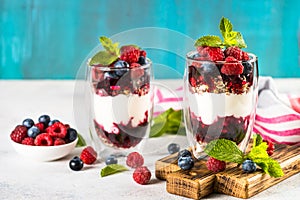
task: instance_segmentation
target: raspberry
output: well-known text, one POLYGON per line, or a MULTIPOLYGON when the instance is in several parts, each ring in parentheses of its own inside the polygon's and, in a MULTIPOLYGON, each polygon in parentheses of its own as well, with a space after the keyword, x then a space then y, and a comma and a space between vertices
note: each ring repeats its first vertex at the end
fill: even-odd
POLYGON ((41 131, 39 132, 44 132, 45 125, 43 124, 45 123, 40 122, 34 125, 41 131))
POLYGON ((27 137, 27 129, 26 127, 22 125, 19 125, 15 127, 15 128, 10 135, 11 139, 16 142, 19 143, 21 143, 23 139, 27 137))
POLYGON ((238 60, 241 60, 239 61, 243 60, 243 52, 239 47, 233 46, 232 47, 228 47, 224 52, 224 53, 226 57, 231 56, 238 60))
POLYGON ((136 168, 142 166, 144 163, 144 159, 142 155, 137 152, 134 152, 130 153, 127 157, 126 163, 129 167, 134 168, 136 168))
POLYGON ((147 167, 143 166, 136 168, 133 174, 133 177, 134 181, 138 183, 139 184, 144 185, 148 183, 149 183, 149 182, 151 178, 151 173, 147 167))
POLYGON ((269 156, 273 155, 275 148, 274 144, 270 141, 265 141, 268 145, 267 152, 269 156))
POLYGON ((38 135, 37 135, 34 141, 34 144, 37 146, 52 146, 53 144, 53 140, 49 133, 43 133, 38 135))
POLYGON ((66 142, 61 138, 55 138, 54 141, 54 146, 56 146, 66 144, 66 142))
POLYGON ((223 161, 218 160, 212 157, 209 157, 206 163, 207 168, 212 171, 215 172, 217 172, 224 171, 226 167, 226 163, 223 161))
POLYGON ((46 130, 50 135, 50 136, 54 137, 65 138, 65 137, 67 133, 67 127, 63 124, 61 122, 57 122, 55 123, 46 129, 46 130))
POLYGON ((221 71, 223 74, 230 75, 238 75, 243 73, 244 67, 241 63, 237 62, 239 61, 234 58, 235 57, 230 56, 225 59, 226 63, 222 65, 221 71))
POLYGON ((142 56, 146 58, 146 51, 142 50, 140 52, 140 56, 142 56))
POLYGON ((140 50, 136 48, 133 46, 123 46, 121 49, 121 54, 120 59, 129 63, 129 64, 133 63, 137 63, 140 55, 140 50))
POLYGON ((250 59, 248 53, 243 51, 243 56, 242 60, 245 61, 249 60, 250 59))
POLYGON ((34 145, 34 139, 30 137, 27 137, 23 139, 21 143, 25 145, 35 146, 34 145))
POLYGON ((197 51, 199 52, 200 56, 206 58, 207 60, 214 61, 220 61, 224 60, 224 54, 221 48, 217 47, 197 47, 197 51))
POLYGON ((86 146, 88 147, 84 148, 82 152, 81 151, 80 159, 86 164, 91 164, 95 162, 97 158, 97 152, 90 146, 86 146))

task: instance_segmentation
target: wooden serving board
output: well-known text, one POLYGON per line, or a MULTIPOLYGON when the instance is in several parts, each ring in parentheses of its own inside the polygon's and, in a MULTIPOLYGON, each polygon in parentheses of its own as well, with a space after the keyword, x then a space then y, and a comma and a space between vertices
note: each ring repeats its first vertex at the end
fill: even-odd
POLYGON ((237 166, 237 164, 232 163, 228 164, 225 171, 217 173, 210 172, 206 167, 204 160, 197 161, 191 170, 183 171, 177 165, 177 153, 168 156, 155 162, 155 174, 158 179, 166 180, 166 190, 170 193, 195 199, 199 199, 208 195, 214 192, 221 193, 241 198, 249 198, 284 180, 300 171, 300 147, 295 146, 277 145, 272 158, 277 160, 280 164, 285 175, 280 178, 274 178, 269 176, 259 169, 256 172, 248 174, 242 171, 241 166, 237 166))

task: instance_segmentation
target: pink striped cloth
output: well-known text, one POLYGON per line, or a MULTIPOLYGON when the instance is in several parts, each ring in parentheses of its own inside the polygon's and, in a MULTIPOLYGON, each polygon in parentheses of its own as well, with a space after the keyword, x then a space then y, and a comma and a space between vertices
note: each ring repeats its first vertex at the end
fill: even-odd
MULTIPOLYGON (((260 77, 259 82, 259 96, 255 122, 253 131, 262 135, 262 137, 275 143, 278 143, 291 145, 300 144, 300 93, 294 95, 278 93, 274 81, 271 77, 260 77)), ((172 91, 164 86, 162 87, 158 86, 155 90, 155 109, 154 116, 170 108, 177 110, 182 109, 183 93, 183 88, 180 87, 172 91)))

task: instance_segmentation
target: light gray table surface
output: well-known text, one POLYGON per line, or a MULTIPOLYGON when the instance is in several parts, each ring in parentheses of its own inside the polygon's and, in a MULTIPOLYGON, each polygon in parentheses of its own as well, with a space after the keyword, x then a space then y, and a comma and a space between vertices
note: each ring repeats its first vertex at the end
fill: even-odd
MULTIPOLYGON (((185 137, 181 136, 168 136, 150 139, 146 142, 145 151, 145 163, 152 172, 152 178, 150 184, 141 186, 135 183, 132 178, 132 170, 122 173, 102 178, 99 177, 100 169, 106 165, 102 162, 97 162, 96 164, 86 167, 81 171, 77 172, 70 170, 68 166, 69 159, 75 155, 79 155, 82 148, 76 148, 71 154, 64 158, 56 161, 48 162, 37 162, 22 157, 16 153, 10 143, 9 134, 16 125, 21 123, 24 118, 29 117, 36 119, 42 114, 48 114, 69 123, 72 126, 76 128, 76 124, 74 118, 73 97, 75 81, 69 80, 29 80, 25 81, 5 80, 0 80, 0 128, 1 132, 0 137, 0 199, 130 199, 134 200, 159 199, 163 200, 168 199, 186 199, 186 198, 170 194, 166 190, 166 182, 155 179, 155 161, 158 159, 168 155, 166 147, 171 142, 176 142, 180 144, 182 148, 187 147, 187 142, 185 137)), ((267 200, 274 199, 300 199, 300 174, 297 174, 253 197, 251 199, 267 200)), ((299 90, 300 86, 300 79, 275 79, 279 91, 288 93, 299 90)), ((165 84, 171 88, 176 88, 182 82, 178 80, 162 80, 161 83, 165 84)), ((213 194, 203 199, 239 199, 233 197, 220 194, 213 194)))

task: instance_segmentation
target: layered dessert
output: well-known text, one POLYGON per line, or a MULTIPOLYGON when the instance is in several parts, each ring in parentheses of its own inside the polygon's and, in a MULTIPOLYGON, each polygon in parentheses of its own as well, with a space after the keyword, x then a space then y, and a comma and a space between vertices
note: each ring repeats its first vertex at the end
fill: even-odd
MULTIPOLYGON (((115 59, 111 58, 112 62, 108 64, 101 60, 97 62, 97 54, 89 61, 90 69, 89 77, 92 88, 92 101, 93 123, 96 132, 101 141, 107 145, 117 148, 122 148, 126 149, 137 146, 143 138, 147 137, 150 130, 150 121, 152 113, 153 101, 153 97, 150 90, 151 70, 151 62, 146 56, 146 52, 134 45, 122 46, 119 50, 115 50, 116 54, 115 59)), ((107 38, 102 39, 108 40, 107 38)))
MULTIPOLYGON (((196 50, 187 54, 187 64, 185 82, 185 95, 186 99, 185 114, 185 118, 188 134, 192 134, 192 139, 202 152, 206 144, 213 140, 221 138, 228 139, 240 144, 245 137, 249 138, 252 130, 256 103, 257 61, 256 56, 240 49, 246 46, 242 38, 237 38, 239 39, 233 46, 224 42, 216 36, 203 36, 195 42, 196 50)), ((230 23, 229 20, 223 18, 220 24, 220 28, 225 28, 224 23, 230 23)), ((229 30, 220 30, 224 38, 228 34, 229 30)))

